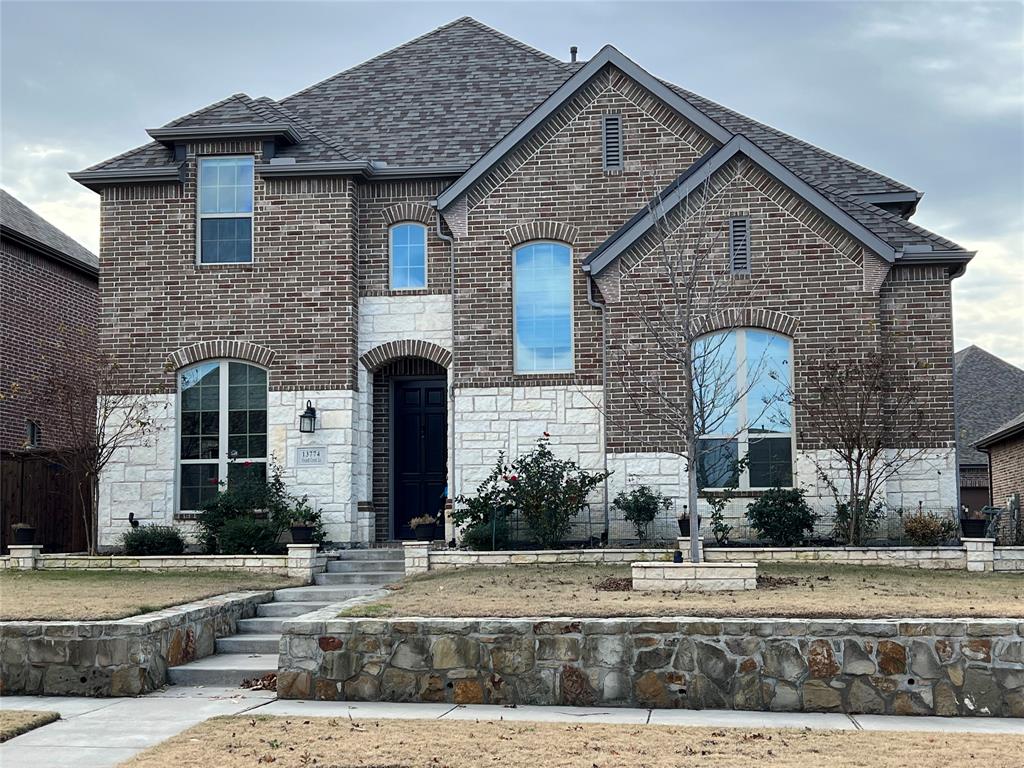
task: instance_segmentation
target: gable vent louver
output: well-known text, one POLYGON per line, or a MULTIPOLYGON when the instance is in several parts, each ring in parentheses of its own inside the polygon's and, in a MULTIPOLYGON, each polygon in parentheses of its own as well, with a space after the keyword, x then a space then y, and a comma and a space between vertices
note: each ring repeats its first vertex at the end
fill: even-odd
POLYGON ((620 115, 605 115, 603 121, 603 166, 605 171, 618 171, 623 169, 622 126, 622 120, 620 115))
POLYGON ((732 274, 750 274, 751 269, 750 254, 750 235, 749 218, 731 218, 729 222, 729 238, 730 270, 732 274))

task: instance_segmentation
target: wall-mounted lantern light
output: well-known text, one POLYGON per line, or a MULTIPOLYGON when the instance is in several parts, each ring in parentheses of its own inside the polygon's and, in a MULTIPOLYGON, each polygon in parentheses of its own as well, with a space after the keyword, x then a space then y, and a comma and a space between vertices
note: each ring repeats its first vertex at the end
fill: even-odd
POLYGON ((316 409, 312 406, 311 401, 307 400, 306 410, 300 417, 300 422, 299 429, 301 433, 314 433, 316 428, 316 409))

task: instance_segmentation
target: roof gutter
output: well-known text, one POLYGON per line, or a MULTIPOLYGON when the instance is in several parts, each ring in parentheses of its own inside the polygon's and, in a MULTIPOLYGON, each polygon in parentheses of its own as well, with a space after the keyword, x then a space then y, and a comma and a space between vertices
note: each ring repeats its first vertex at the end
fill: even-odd
POLYGON ((130 183, 155 183, 166 182, 183 183, 185 179, 185 169, 184 164, 135 169, 110 169, 88 170, 68 174, 73 180, 94 191, 101 191, 105 186, 130 183))
POLYGON ((43 256, 79 272, 89 277, 98 279, 99 273, 99 267, 74 258, 59 250, 26 235, 6 225, 0 224, 0 235, 25 248, 38 253, 43 256))
POLYGON ((965 272, 967 264, 976 256, 976 251, 930 250, 916 249, 912 246, 904 246, 904 249, 896 253, 897 263, 902 264, 937 265, 950 265, 954 267, 950 272, 951 279, 961 276, 965 272))
POLYGON ((146 130, 150 137, 166 146, 172 147, 176 142, 231 138, 276 138, 287 144, 298 144, 302 139, 291 125, 283 122, 274 123, 236 124, 223 124, 204 126, 178 126, 150 129, 146 130))
POLYGON ((430 178, 458 176, 465 171, 465 166, 444 165, 436 166, 389 166, 369 161, 326 161, 322 162, 281 162, 261 163, 256 166, 256 172, 263 177, 287 178, 313 176, 357 175, 365 178, 430 178))

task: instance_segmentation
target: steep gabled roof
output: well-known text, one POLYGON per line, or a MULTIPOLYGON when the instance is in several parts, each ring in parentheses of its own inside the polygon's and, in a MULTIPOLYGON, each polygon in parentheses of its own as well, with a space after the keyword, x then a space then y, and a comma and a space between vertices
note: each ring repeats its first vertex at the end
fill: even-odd
POLYGON ((987 457, 974 447, 977 442, 1000 428, 1024 410, 1024 371, 979 347, 973 345, 954 353, 954 404, 957 423, 957 445, 960 464, 987 464, 987 457))
MULTIPOLYGON (((572 74, 587 64, 563 62, 465 16, 281 100, 264 102, 280 106, 317 139, 314 147, 305 147, 306 141, 281 150, 280 155, 302 161, 373 161, 394 166, 443 167, 447 176, 453 168, 468 169, 552 95, 572 74)), ((915 194, 909 187, 760 123, 674 85, 661 84, 730 134, 742 133, 811 184, 833 184, 852 194, 873 193, 915 194)), ((93 166, 88 171, 152 169, 173 164, 171 151, 155 142, 93 166)), ((200 123, 213 119, 246 121, 256 101, 237 95, 171 122, 167 127, 200 123)))
POLYGON ((987 449, 995 444, 1024 433, 1024 412, 1022 412, 1002 425, 994 431, 976 442, 977 449, 987 449))
POLYGON ((4 190, 0 189, 0 231, 5 237, 9 237, 19 242, 24 246, 95 276, 98 272, 99 265, 98 258, 86 248, 47 221, 4 190))

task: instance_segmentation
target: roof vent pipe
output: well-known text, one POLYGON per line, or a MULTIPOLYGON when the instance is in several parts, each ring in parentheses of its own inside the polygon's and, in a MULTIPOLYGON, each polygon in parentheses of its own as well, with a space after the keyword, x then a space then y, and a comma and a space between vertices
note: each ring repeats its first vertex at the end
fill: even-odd
POLYGON ((570 63, 577 63, 578 46, 570 46, 570 63))

